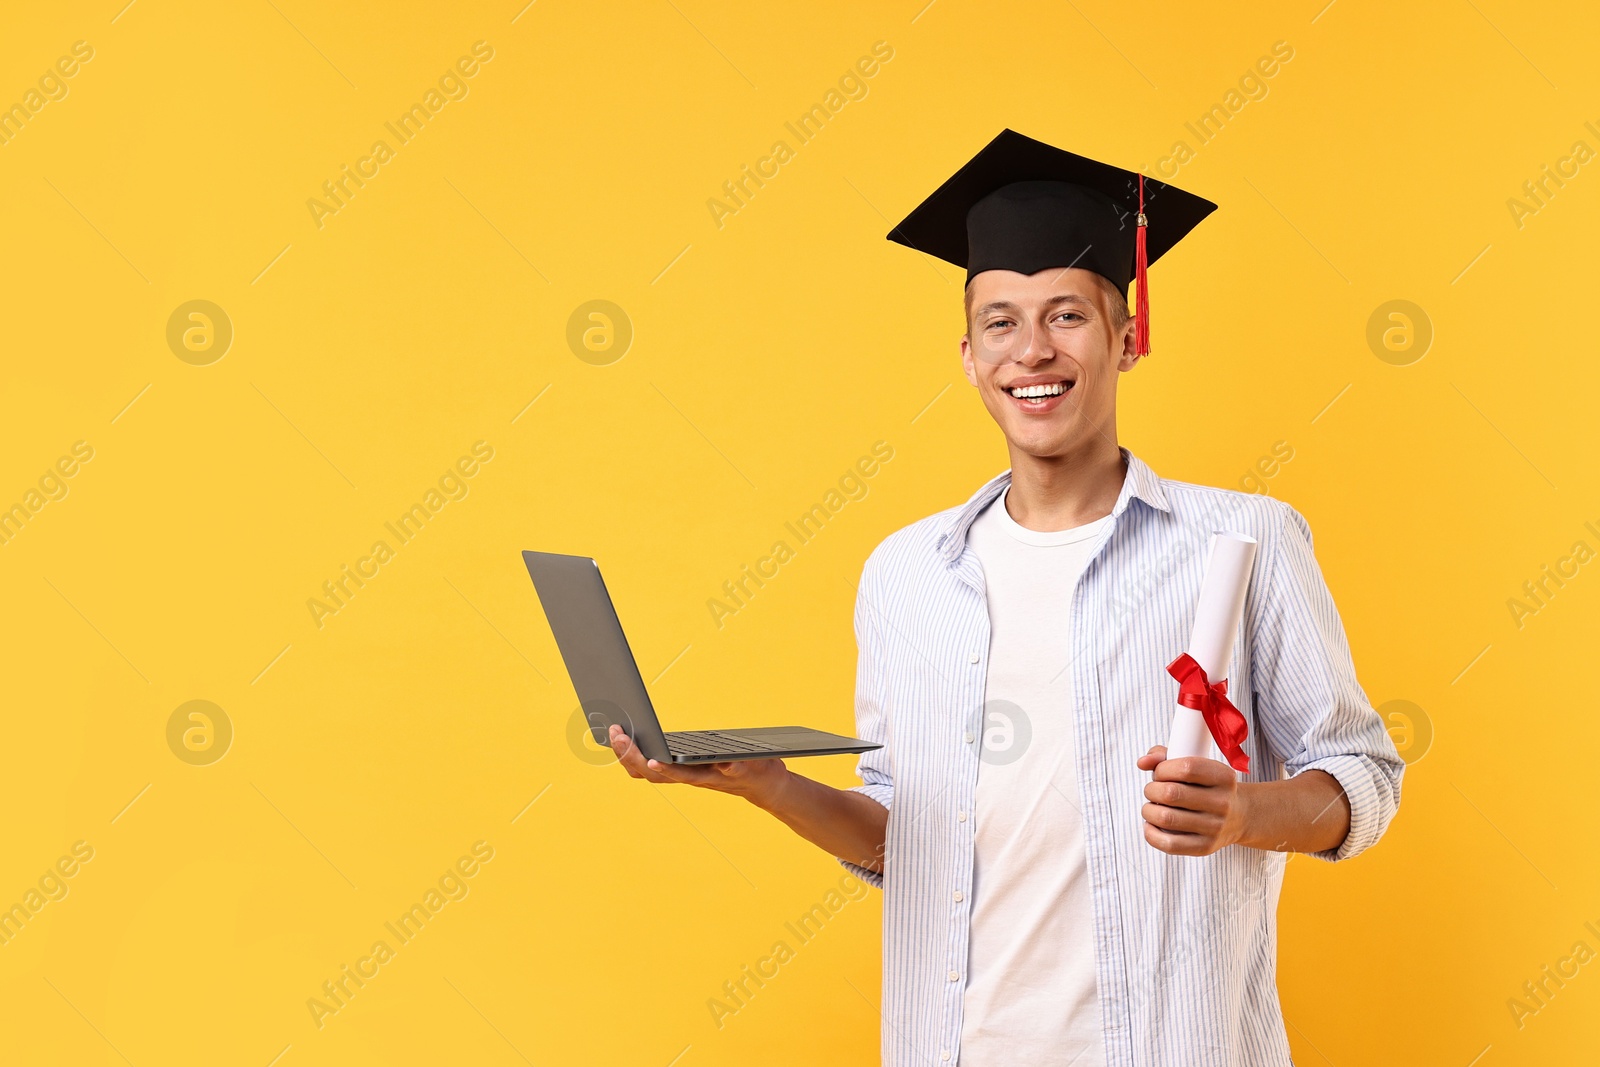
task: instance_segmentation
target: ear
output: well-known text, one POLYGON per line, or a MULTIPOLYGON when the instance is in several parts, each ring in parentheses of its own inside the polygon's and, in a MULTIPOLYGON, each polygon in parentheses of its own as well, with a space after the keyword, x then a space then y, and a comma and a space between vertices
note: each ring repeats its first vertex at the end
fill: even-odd
POLYGON ((964 334, 961 338, 959 344, 963 371, 970 385, 977 387, 977 381, 969 336, 964 334))
MULTIPOLYGON (((1124 372, 1131 371, 1142 357, 1136 353, 1136 339, 1137 317, 1131 317, 1121 330, 1120 347, 1120 353, 1118 359, 1118 370, 1124 372)), ((1117 347, 1118 342, 1113 340, 1113 349, 1117 347)))

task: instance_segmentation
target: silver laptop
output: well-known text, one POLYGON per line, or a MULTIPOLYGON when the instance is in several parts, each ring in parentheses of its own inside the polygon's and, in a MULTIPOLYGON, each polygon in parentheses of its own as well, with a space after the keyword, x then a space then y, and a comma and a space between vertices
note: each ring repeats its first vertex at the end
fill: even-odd
POLYGON ((596 743, 609 748, 609 726, 618 723, 646 757, 661 762, 692 764, 764 758, 859 753, 883 747, 859 739, 797 726, 762 727, 663 732, 596 562, 590 557, 523 551, 523 557, 596 743))

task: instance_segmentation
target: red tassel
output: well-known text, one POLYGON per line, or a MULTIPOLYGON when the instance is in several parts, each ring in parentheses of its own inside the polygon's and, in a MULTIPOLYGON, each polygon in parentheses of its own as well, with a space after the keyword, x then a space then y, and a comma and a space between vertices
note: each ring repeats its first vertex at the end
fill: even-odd
POLYGON ((1135 353, 1141 356, 1149 354, 1149 299, 1147 275, 1147 250, 1146 241, 1147 219, 1145 214, 1144 175, 1139 174, 1139 211, 1137 217, 1135 260, 1136 308, 1135 353))

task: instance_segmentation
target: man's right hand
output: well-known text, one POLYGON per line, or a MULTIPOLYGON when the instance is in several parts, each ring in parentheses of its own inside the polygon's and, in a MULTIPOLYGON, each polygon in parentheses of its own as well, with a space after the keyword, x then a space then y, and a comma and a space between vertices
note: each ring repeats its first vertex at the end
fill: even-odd
POLYGON ((609 741, 620 763, 630 776, 659 784, 670 783, 686 784, 742 796, 765 808, 781 790, 791 775, 782 759, 742 760, 693 765, 664 763, 645 757, 619 725, 609 726, 609 741))
POLYGON ((609 740, 621 766, 633 777, 660 784, 673 783, 692 785, 741 796, 779 819, 801 836, 832 854, 872 871, 883 871, 888 813, 886 807, 863 793, 831 787, 788 770, 781 759, 740 760, 697 765, 671 764, 645 758, 618 724, 609 726, 609 740))

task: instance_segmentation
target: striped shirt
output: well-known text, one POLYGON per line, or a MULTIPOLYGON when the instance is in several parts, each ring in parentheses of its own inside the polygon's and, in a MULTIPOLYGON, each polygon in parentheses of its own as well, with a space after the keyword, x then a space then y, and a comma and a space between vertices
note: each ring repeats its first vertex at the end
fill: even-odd
MULTIPOLYGON (((1310 530, 1301 514, 1277 499, 1161 479, 1124 448, 1126 474, 1109 523, 1098 535, 1070 605, 1072 713, 1094 928, 1085 934, 1094 956, 1107 1065, 1114 1067, 1280 1067, 1291 1062, 1276 986, 1276 912, 1287 854, 1233 845, 1206 857, 1170 856, 1148 845, 1141 835, 1144 773, 1135 761, 1168 736, 1178 689, 1165 666, 1186 648, 1211 533, 1231 529, 1260 542, 1229 676, 1229 695, 1249 723, 1250 781, 1271 781, 1319 768, 1337 779, 1351 803, 1351 830, 1339 848, 1311 854, 1330 862, 1354 857, 1379 839, 1397 810, 1404 763, 1357 680, 1341 622, 1313 554, 1310 530)), ((883 875, 839 862, 884 892, 883 1064, 932 1067, 958 1062, 973 886, 975 803, 990 629, 982 568, 966 537, 972 521, 1009 483, 1009 470, 988 482, 966 502, 891 534, 865 564, 853 618, 859 648, 856 703, 857 734, 885 746, 860 757, 857 788, 889 809, 883 875)))

